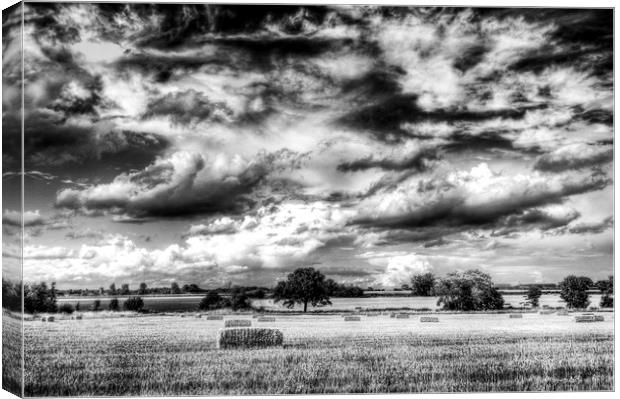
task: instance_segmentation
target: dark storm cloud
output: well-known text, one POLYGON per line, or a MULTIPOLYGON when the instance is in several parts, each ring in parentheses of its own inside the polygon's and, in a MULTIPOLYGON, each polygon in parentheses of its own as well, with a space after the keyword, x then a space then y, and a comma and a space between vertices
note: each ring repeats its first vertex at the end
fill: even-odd
POLYGON ((266 198, 261 198, 261 188, 269 185, 267 181, 271 172, 298 167, 302 155, 286 150, 282 150, 272 153, 261 153, 236 174, 212 175, 212 167, 200 154, 183 152, 173 154, 167 158, 158 158, 154 163, 139 171, 121 174, 108 184, 102 184, 82 189, 66 189, 59 192, 55 203, 55 207, 87 212, 105 211, 116 216, 115 222, 141 223, 159 218, 179 217, 194 215, 227 213, 238 214, 250 211, 259 201, 272 201, 270 197, 276 190, 266 190, 266 198))
POLYGON ((232 116, 232 112, 223 102, 212 102, 203 94, 194 90, 183 92, 171 93, 159 98, 153 99, 147 106, 147 112, 143 115, 143 119, 158 115, 169 116, 175 123, 188 124, 208 120, 215 122, 220 122, 224 121, 232 116))
POLYGON ((613 228, 614 218, 613 216, 609 216, 599 223, 588 223, 590 224, 583 223, 577 224, 569 228, 568 232, 572 234, 600 234, 608 229, 613 228))
POLYGON ((488 228, 508 222, 515 224, 521 223, 530 224, 534 222, 541 224, 543 215, 536 211, 526 212, 531 208, 560 203, 569 196, 603 189, 611 183, 611 179, 604 176, 594 176, 583 180, 563 183, 561 188, 541 187, 533 186, 521 193, 481 202, 479 205, 468 204, 466 199, 452 182, 444 181, 430 182, 424 186, 421 181, 417 189, 419 193, 446 193, 439 196, 431 195, 430 200, 422 206, 414 207, 409 210, 392 214, 366 216, 355 219, 353 223, 365 227, 376 227, 386 229, 415 229, 435 226, 442 227, 470 226, 475 227, 488 228), (516 219, 510 219, 510 215, 516 215, 516 219), (451 190, 454 194, 450 195, 451 190))
POLYGON ((430 161, 437 159, 437 156, 434 152, 431 151, 427 152, 421 152, 402 159, 397 159, 389 157, 383 158, 375 158, 373 155, 350 162, 342 163, 337 166, 337 170, 344 172, 354 172, 366 170, 372 168, 379 168, 385 170, 399 171, 406 170, 421 172, 427 170, 430 161))
POLYGON ((595 166, 608 163, 613 160, 613 148, 609 146, 600 146, 578 145, 573 147, 558 150, 554 152, 545 154, 538 157, 533 165, 534 169, 546 172, 560 172, 568 170, 578 169, 595 166))
POLYGON ((534 228, 544 231, 565 226, 580 216, 578 212, 574 211, 569 211, 556 215, 550 213, 541 209, 530 209, 518 214, 510 215, 503 218, 494 226, 494 230, 491 235, 494 236, 504 236, 534 228))

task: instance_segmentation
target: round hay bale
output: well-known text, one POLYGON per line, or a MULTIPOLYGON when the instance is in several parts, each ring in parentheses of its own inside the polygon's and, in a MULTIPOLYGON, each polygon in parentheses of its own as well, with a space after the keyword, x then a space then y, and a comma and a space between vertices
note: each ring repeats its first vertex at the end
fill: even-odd
POLYGON ((250 327, 251 325, 251 320, 239 319, 235 319, 231 320, 226 320, 225 323, 225 327, 250 327))
POLYGON ((223 316, 221 315, 209 315, 205 318, 208 320, 223 320, 223 316))
POLYGON ((438 317, 425 316, 421 316, 423 317, 420 317, 420 322, 439 322, 439 321, 438 317))
POLYGON ((77 314, 76 316, 75 314, 75 320, 82 320, 83 316, 81 314, 77 314))
POLYGON ((46 322, 47 321, 47 317, 46 316, 42 316, 41 319, 42 322, 46 322))
POLYGON ((279 329, 269 328, 255 328, 229 328, 219 329, 216 341, 216 345, 218 349, 239 348, 283 346, 283 334, 279 329))
POLYGON ((275 317, 260 317, 256 320, 259 322, 275 322, 275 317))
POLYGON ((521 314, 511 314, 510 313, 509 318, 513 319, 514 318, 523 318, 523 315, 521 314))
POLYGON ((53 322, 55 321, 55 317, 53 316, 48 316, 47 318, 47 322, 53 322))
POLYGON ((361 318, 358 316, 345 316, 344 321, 361 321, 361 318))

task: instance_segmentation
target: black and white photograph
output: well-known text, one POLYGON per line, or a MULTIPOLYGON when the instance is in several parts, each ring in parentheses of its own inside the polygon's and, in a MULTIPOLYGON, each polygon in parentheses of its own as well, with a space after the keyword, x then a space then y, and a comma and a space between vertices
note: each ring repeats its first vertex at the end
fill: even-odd
POLYGON ((2 2, 2 388, 20 397, 189 396, 524 392, 614 392, 614 5, 521 6, 331 3, 86 2, 2 2))

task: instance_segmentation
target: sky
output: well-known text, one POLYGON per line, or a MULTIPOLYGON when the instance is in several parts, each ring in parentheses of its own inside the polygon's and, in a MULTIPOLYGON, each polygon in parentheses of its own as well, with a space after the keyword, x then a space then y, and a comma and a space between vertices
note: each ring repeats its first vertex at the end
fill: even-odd
MULTIPOLYGON (((496 283, 557 282, 571 273, 601 279, 613 273, 613 17, 612 10, 419 8, 352 6, 266 6, 107 4, 29 4, 24 9, 24 281, 55 281, 59 288, 95 288, 112 284, 163 286, 174 282, 212 287, 228 284, 272 286, 296 268, 312 266, 340 283, 389 288, 408 284, 413 274, 431 272, 440 276, 452 271, 476 268, 490 274, 496 283)), ((21 61, 19 16, 3 12, 3 276, 20 274, 20 91, 21 61)))

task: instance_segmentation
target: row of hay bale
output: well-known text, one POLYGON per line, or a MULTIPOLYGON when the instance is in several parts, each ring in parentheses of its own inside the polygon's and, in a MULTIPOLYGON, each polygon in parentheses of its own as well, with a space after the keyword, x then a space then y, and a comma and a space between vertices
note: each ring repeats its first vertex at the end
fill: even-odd
POLYGON ((53 322, 55 321, 55 317, 53 316, 42 316, 41 319, 42 322, 53 322))

